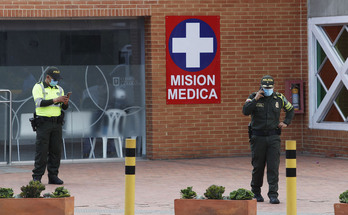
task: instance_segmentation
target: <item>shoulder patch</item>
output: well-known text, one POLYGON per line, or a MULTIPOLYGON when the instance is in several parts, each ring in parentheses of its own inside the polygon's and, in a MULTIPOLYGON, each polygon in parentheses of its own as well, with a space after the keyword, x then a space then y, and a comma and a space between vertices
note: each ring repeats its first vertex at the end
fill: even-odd
POLYGON ((281 98, 283 101, 284 95, 282 93, 276 92, 277 97, 281 98))

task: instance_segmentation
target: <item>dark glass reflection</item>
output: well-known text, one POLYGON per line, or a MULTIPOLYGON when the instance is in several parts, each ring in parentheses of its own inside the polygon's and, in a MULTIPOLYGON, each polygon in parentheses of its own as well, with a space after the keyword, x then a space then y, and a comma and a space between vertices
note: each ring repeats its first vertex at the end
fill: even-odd
POLYGON ((336 102, 344 116, 346 119, 348 116, 348 91, 346 87, 344 86, 343 86, 335 101, 336 101, 336 102))
POLYGON ((335 43, 335 48, 341 58, 344 63, 348 56, 348 33, 345 29, 340 36, 336 44, 335 43))

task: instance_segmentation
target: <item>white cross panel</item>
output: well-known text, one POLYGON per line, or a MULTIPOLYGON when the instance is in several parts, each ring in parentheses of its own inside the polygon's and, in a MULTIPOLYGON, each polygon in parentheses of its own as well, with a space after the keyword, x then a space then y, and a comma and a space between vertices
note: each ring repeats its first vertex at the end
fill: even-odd
POLYGON ((200 23, 186 23, 186 38, 173 38, 172 41, 172 52, 175 53, 185 53, 186 55, 186 67, 189 68, 199 68, 200 66, 200 54, 203 53, 213 53, 214 51, 213 47, 214 43, 214 39, 211 37, 201 38, 200 35, 200 23))
MULTIPOLYGON (((309 18, 308 21, 308 38, 309 50, 308 54, 309 60, 309 105, 310 109, 309 126, 311 128, 333 130, 348 130, 347 120, 335 101, 335 99, 340 92, 341 88, 344 87, 348 89, 348 59, 344 61, 340 57, 324 31, 320 26, 330 25, 347 25, 348 16, 341 16, 339 17, 331 17, 309 18), (325 88, 326 93, 318 108, 317 105, 317 85, 318 71, 316 67, 317 63, 316 55, 317 53, 317 42, 319 43, 324 52, 336 71, 337 75, 330 88, 328 89, 325 88), (344 122, 328 122, 322 121, 331 107, 331 105, 335 105, 344 122)), ((345 30, 348 30, 346 26, 345 30)))

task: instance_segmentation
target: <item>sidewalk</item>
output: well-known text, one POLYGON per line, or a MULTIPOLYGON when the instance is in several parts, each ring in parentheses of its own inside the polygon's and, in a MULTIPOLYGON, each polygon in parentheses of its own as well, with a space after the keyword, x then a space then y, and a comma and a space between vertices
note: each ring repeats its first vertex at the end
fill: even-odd
MULTIPOLYGON (((180 198, 180 189, 190 186, 200 195, 204 193, 206 188, 213 184, 225 186, 225 195, 234 190, 240 188, 250 189, 251 168, 250 157, 235 157, 231 158, 192 159, 174 160, 159 160, 153 161, 137 159, 136 171, 135 215, 149 214, 174 215, 174 198, 180 198)), ((75 198, 75 215, 105 215, 124 214, 124 162, 122 158, 107 162, 85 163, 62 163, 59 176, 65 181, 64 186, 69 189, 71 193, 75 198)), ((334 215, 333 204, 338 202, 338 195, 348 189, 348 171, 344 170, 348 167, 348 160, 344 159, 325 158, 308 156, 297 156, 297 215, 334 215)), ((0 175, 1 187, 13 188, 16 195, 20 193, 20 187, 27 184, 31 178, 32 165, 22 165, 14 164, 10 166, 0 166, 0 175)), ((286 192, 285 157, 281 156, 279 198, 281 202, 279 205, 270 205, 267 196, 268 184, 264 184, 262 194, 265 198, 265 202, 258 204, 258 215, 286 215, 286 192)), ((47 184, 47 175, 44 175, 42 182, 46 185, 46 189, 43 193, 52 192, 57 186, 47 184)))

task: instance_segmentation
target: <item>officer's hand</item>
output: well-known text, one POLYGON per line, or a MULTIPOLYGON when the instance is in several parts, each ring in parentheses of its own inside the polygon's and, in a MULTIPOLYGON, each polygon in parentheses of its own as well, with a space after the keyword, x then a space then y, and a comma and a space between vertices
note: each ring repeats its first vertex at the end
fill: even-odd
POLYGON ((64 97, 63 102, 66 106, 67 105, 69 101, 69 97, 67 96, 61 96, 64 97))
POLYGON ((63 98, 61 95, 60 97, 54 98, 53 101, 54 103, 58 103, 63 102, 63 98))
POLYGON ((278 128, 286 128, 287 126, 288 125, 282 122, 281 121, 278 125, 278 128))
POLYGON ((261 88, 257 93, 255 97, 255 99, 256 101, 265 96, 263 95, 264 93, 263 89, 261 88))
POLYGON ((62 103, 67 104, 69 100, 70 99, 66 96, 61 96, 56 98, 52 101, 55 103, 62 103))

